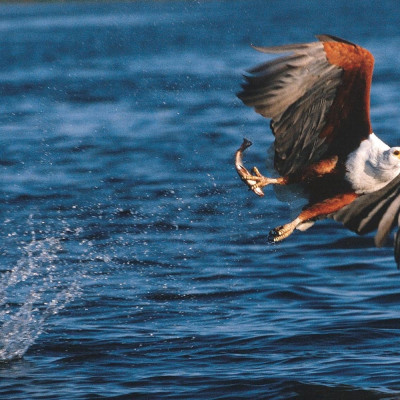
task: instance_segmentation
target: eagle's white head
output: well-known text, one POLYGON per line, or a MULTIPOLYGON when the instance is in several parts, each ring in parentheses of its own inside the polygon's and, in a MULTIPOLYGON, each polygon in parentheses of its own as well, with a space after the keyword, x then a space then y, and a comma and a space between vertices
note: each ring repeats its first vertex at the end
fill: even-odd
POLYGON ((394 147, 390 148, 375 135, 371 134, 367 140, 362 141, 359 147, 354 152, 350 154, 346 163, 347 172, 346 177, 351 184, 356 193, 369 193, 378 190, 384 186, 397 176, 400 172, 400 147, 394 147))
POLYGON ((395 169, 400 168, 400 147, 392 147, 383 152, 382 157, 382 165, 384 169, 388 169, 393 168, 395 169))

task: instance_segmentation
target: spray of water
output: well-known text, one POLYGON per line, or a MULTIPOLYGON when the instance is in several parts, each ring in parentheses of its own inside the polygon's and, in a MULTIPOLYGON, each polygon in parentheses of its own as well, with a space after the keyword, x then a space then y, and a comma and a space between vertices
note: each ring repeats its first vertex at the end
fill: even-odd
POLYGON ((57 237, 47 237, 38 239, 33 228, 33 220, 31 216, 29 222, 31 230, 30 240, 20 246, 21 255, 18 261, 7 271, 0 275, 0 360, 9 360, 22 357, 44 329, 48 318, 60 311, 80 293, 80 281, 79 276, 73 274, 68 270, 60 256, 64 251, 62 243, 68 229, 64 231, 57 237))

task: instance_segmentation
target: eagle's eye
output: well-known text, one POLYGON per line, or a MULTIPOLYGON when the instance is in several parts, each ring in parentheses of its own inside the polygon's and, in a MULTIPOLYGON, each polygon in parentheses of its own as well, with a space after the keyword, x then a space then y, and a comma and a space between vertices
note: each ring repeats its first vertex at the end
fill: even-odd
POLYGON ((398 150, 394 150, 393 154, 396 156, 400 155, 400 151, 398 150))

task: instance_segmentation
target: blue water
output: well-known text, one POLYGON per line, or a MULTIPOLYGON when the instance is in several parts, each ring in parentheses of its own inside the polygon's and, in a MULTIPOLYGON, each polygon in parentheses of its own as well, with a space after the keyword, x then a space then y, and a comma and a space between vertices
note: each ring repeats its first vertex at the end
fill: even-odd
POLYGON ((266 149, 272 140, 266 121, 236 100, 242 72, 265 58, 248 44, 269 45, 313 40, 313 34, 330 33, 361 44, 374 53, 376 61, 372 99, 373 130, 392 146, 399 142, 400 69, 400 7, 398 1, 240 1, 30 4, 0 5, 0 165, 1 171, 0 360, 0 399, 400 399, 400 274, 394 263, 392 245, 376 250, 372 236, 358 237, 332 221, 320 222, 306 232, 298 232, 279 245, 267 244, 268 230, 290 219, 288 207, 276 200, 270 188, 262 200, 246 190, 234 171, 232 156, 245 135, 254 142, 245 160, 263 170, 266 149))

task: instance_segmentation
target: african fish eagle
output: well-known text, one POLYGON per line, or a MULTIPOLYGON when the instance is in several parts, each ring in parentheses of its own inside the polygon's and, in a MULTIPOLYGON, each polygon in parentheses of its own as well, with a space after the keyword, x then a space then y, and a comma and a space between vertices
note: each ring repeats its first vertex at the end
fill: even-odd
MULTIPOLYGON (((275 138, 273 148, 273 165, 278 177, 264 177, 255 166, 250 173, 242 163, 243 151, 252 144, 246 138, 236 153, 236 168, 241 178, 255 194, 263 196, 263 187, 269 184, 280 185, 298 185, 306 195, 307 204, 294 220, 272 230, 269 237, 271 241, 277 242, 286 238, 296 229, 305 230, 318 219, 333 218, 359 234, 378 230, 375 240, 376 246, 381 246, 394 225, 398 222, 400 210, 400 147, 389 147, 373 133, 370 120, 370 91, 374 60, 370 52, 355 44, 330 35, 317 35, 317 42, 270 47, 254 47, 261 52, 285 55, 249 70, 238 96, 242 101, 264 117, 271 119, 270 126, 275 138)), ((400 232, 395 236, 395 259, 400 265, 400 232)))

